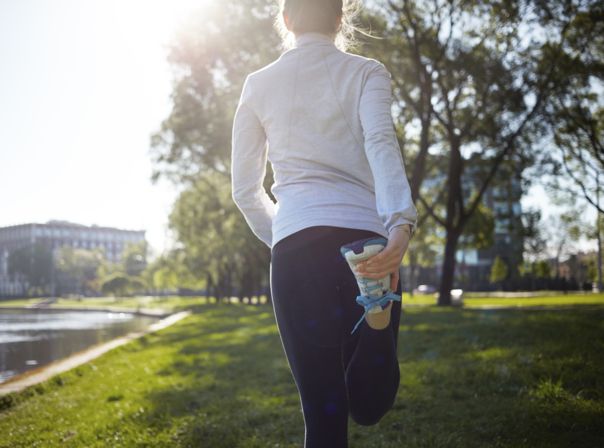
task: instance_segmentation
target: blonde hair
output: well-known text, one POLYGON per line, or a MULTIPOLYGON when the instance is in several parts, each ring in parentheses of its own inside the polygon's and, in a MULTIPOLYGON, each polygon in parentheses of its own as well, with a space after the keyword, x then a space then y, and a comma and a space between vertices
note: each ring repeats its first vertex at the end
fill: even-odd
POLYGON ((296 34, 307 32, 318 32, 332 36, 336 47, 343 51, 356 47, 358 43, 355 37, 355 31, 367 35, 365 31, 353 24, 362 7, 360 0, 277 0, 278 8, 273 24, 281 39, 283 50, 288 50, 294 47, 296 34), (284 13, 288 16, 292 30, 288 29, 283 18, 284 13), (336 18, 341 15, 340 25, 336 28, 336 18))

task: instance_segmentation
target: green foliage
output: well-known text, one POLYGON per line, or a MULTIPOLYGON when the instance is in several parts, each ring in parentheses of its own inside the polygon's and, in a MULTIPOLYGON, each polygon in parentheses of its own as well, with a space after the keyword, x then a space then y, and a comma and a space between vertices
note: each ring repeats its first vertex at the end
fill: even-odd
POLYGON ((491 247, 494 242, 494 218, 493 211, 481 202, 477 207, 475 212, 471 215, 465 227, 459 246, 465 248, 481 249, 491 247))
POLYGON ((179 185, 195 182, 202 171, 216 171, 228 176, 230 163, 230 142, 233 116, 245 76, 276 58, 279 53, 278 36, 273 31, 271 12, 273 4, 266 0, 223 0, 215 3, 210 2, 198 11, 191 14, 181 27, 170 47, 168 60, 175 69, 172 111, 151 139, 152 153, 154 164, 152 179, 156 181, 164 176, 179 185))
MULTIPOLYGON (((172 111, 151 140, 154 165, 153 180, 165 177, 180 187, 181 192, 170 215, 169 224, 176 237, 177 244, 156 268, 150 269, 147 275, 156 288, 180 287, 205 287, 215 296, 254 295, 268 285, 268 270, 270 254, 268 248, 251 233, 242 215, 232 201, 230 187, 230 161, 232 121, 245 76, 276 58, 279 53, 278 36, 273 31, 272 8, 268 1, 252 0, 228 0, 209 4, 201 12, 191 15, 176 37, 170 49, 169 62, 178 69, 174 86, 172 111)), ((265 184, 272 184, 270 166, 265 184)))
MULTIPOLYGON (((548 244, 542 232, 541 215, 541 211, 537 209, 529 209, 523 211, 521 220, 523 229, 521 235, 524 245, 524 252, 530 260, 533 260, 540 256, 548 244)), ((519 269, 521 274, 527 273, 530 269, 530 263, 523 264, 519 269)))
POLYGON ((256 295, 264 284, 268 284, 268 269, 270 257, 270 250, 259 240, 252 233, 232 199, 229 179, 219 173, 208 172, 199 177, 195 185, 181 193, 175 204, 169 220, 170 225, 183 245, 180 251, 182 255, 181 261, 186 265, 187 270, 206 280, 210 295, 221 297, 240 294, 249 295, 256 295))
POLYGON ((508 273, 508 267, 504 260, 498 255, 495 258, 493 263, 491 267, 490 276, 490 283, 498 283, 503 281, 507 277, 508 273))
POLYGON ((436 227, 432 221, 426 220, 421 227, 418 227, 413 238, 411 239, 409 248, 406 252, 402 261, 403 266, 433 267, 438 254, 438 248, 443 245, 443 240, 436 231, 436 227))
POLYGON ((533 264, 533 271, 536 277, 539 278, 549 278, 551 275, 551 268, 548 262, 544 260, 539 260, 533 264))
MULTIPOLYGON (((397 127, 403 143, 414 199, 418 198, 420 216, 427 215, 443 228, 446 240, 441 290, 449 291, 454 278, 457 244, 487 246, 492 235, 480 223, 489 217, 480 211, 485 193, 495 186, 509 182, 508 167, 514 177, 521 178, 524 170, 538 160, 539 141, 547 132, 541 118, 551 90, 551 71, 557 62, 555 57, 546 57, 545 52, 560 45, 560 32, 576 13, 572 8, 551 16, 557 6, 529 1, 513 2, 452 2, 424 0, 418 1, 404 0, 385 4, 376 3, 367 17, 375 34, 386 39, 376 40, 367 39, 363 53, 385 62, 392 73, 397 127)), ((512 272, 519 260, 514 259, 512 272)), ((526 188, 531 179, 524 179, 526 188)))
POLYGON ((115 297, 127 295, 146 289, 147 285, 143 278, 135 276, 126 275, 120 272, 115 272, 102 280, 101 287, 101 292, 104 294, 110 294, 115 297))
POLYGON ((126 295, 128 292, 130 285, 130 279, 126 276, 120 273, 114 273, 107 278, 102 282, 101 289, 102 294, 111 294, 115 296, 126 295))
POLYGON ((587 260, 587 280, 593 282, 597 281, 598 279, 598 270, 597 261, 595 257, 591 258, 591 259, 587 260))
MULTIPOLYGON (((436 227, 443 227, 448 241, 443 272, 454 273, 457 244, 482 248, 492 243, 492 219, 483 201, 485 191, 506 179, 498 179, 497 173, 506 163, 517 177, 537 160, 540 138, 551 133, 542 119, 555 89, 566 82, 557 67, 573 65, 563 56, 567 43, 573 48, 586 44, 592 55, 597 54, 600 40, 584 41, 578 28, 585 25, 595 38, 599 30, 597 9, 587 11, 582 2, 483 2, 407 1, 369 4, 364 19, 380 39, 362 38, 362 54, 385 62, 392 74, 395 118, 394 123, 404 152, 413 195, 421 215, 430 215, 436 227), (424 179, 436 175, 437 185, 424 186, 424 179)), ((164 177, 174 182, 182 192, 171 216, 171 226, 177 236, 176 246, 168 257, 176 266, 160 268, 161 274, 145 274, 146 281, 161 285, 203 284, 216 294, 253 293, 268 277, 268 252, 246 228, 244 219, 228 198, 230 143, 233 115, 245 76, 279 57, 280 43, 273 27, 275 4, 266 0, 230 0, 209 3, 198 14, 192 14, 179 32, 170 48, 169 61, 175 70, 172 111, 151 139, 154 168, 152 180, 164 177)), ((412 249, 421 255, 405 262, 414 266, 433 262, 433 242, 415 239, 412 249)), ((590 57, 591 69, 598 67, 598 58, 590 57)), ((512 275, 519 260, 511 260, 512 275)), ((269 173, 264 186, 273 182, 269 173)))
POLYGON ((551 131, 553 147, 558 151, 549 151, 545 165, 549 175, 547 184, 549 188, 565 195, 567 203, 574 204, 579 198, 590 207, 594 208, 600 213, 604 213, 604 206, 598 203, 598 196, 602 195, 602 181, 604 177, 604 110, 600 98, 600 87, 604 78, 604 9, 600 2, 568 1, 566 15, 570 18, 562 36, 562 44, 551 49, 544 59, 554 58, 558 61, 553 72, 552 93, 547 104, 546 124, 551 131))
POLYGON ((168 254, 164 254, 158 257, 146 267, 144 272, 142 274, 150 288, 157 290, 172 290, 177 289, 179 285, 187 283, 178 272, 183 268, 184 264, 179 262, 176 257, 177 253, 174 251, 168 254))
POLYGON ((75 248, 68 246, 64 246, 58 249, 55 262, 55 267, 57 275, 58 291, 62 290, 62 283, 68 279, 74 282, 77 292, 83 292, 83 289, 98 289, 98 281, 97 274, 100 267, 104 261, 104 257, 101 249, 90 250, 75 248))
MULTIPOLYGON (((545 260, 537 260, 532 262, 526 261, 517 267, 521 275, 531 275, 535 278, 541 278, 546 279, 552 277, 552 268, 549 262, 545 260)), ((576 275, 577 269, 571 266, 571 272, 576 275)))
POLYGON ((145 269, 147 262, 147 256, 148 246, 147 242, 144 240, 137 243, 128 243, 124 249, 121 260, 122 269, 128 276, 139 276, 145 269))

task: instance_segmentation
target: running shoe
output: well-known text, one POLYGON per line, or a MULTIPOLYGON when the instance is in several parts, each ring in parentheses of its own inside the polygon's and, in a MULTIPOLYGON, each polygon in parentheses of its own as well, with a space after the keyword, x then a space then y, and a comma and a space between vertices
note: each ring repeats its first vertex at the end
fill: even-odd
POLYGON ((387 239, 383 237, 371 237, 352 242, 345 245, 341 246, 340 251, 356 278, 360 293, 356 298, 357 303, 365 308, 365 312, 354 327, 351 333, 354 333, 367 314, 377 313, 382 311, 387 308, 390 301, 401 301, 401 297, 393 292, 390 288, 391 275, 389 274, 380 279, 373 279, 362 276, 356 273, 356 265, 360 262, 375 255, 384 249, 387 244, 387 239))

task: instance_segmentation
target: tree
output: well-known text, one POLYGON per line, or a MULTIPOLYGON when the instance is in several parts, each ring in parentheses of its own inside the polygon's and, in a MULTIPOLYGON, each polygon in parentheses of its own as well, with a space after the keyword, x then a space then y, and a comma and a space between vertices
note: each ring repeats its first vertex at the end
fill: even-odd
POLYGON ((268 280, 267 268, 270 260, 270 252, 264 244, 253 235, 246 222, 243 220, 231 197, 230 183, 225 183, 221 173, 208 173, 200 177, 195 185, 181 193, 170 216, 170 225, 175 231, 184 255, 184 261, 190 271, 204 278, 210 294, 219 298, 235 295, 255 295, 268 280))
POLYGON ((582 221, 580 210, 578 210, 571 204, 567 204, 568 210, 558 215, 554 215, 550 216, 546 232, 547 238, 547 246, 555 261, 555 268, 556 276, 558 275, 560 262, 561 258, 569 255, 577 249, 572 245, 579 240, 582 235, 584 235, 587 224, 582 221))
POLYGON ((172 97, 173 105, 170 115, 163 122, 159 131, 153 134, 151 143, 154 166, 152 181, 164 177, 179 185, 194 184, 202 171, 213 171, 223 174, 225 183, 230 175, 230 142, 233 116, 245 76, 276 58, 279 53, 279 38, 273 30, 272 6, 268 0, 226 0, 205 5, 196 13, 192 13, 180 30, 170 48, 168 60, 174 69, 175 77, 172 97))
POLYGON ((572 254, 566 261, 566 262, 570 269, 572 275, 578 283, 581 290, 585 290, 585 284, 588 279, 589 281, 589 262, 584 256, 580 256, 577 254, 572 254))
MULTIPOLYGON (((542 255, 547 245, 547 241, 544 234, 541 216, 541 211, 537 209, 528 209, 523 212, 522 216, 524 247, 524 253, 528 263, 534 262, 542 255)), ((528 269, 523 269, 523 273, 528 272, 528 269)))
POLYGON ((501 289, 503 280, 507 277, 508 273, 508 269, 507 265, 500 256, 496 256, 493 263, 491 267, 490 276, 490 282, 494 284, 498 282, 501 289))
POLYGON ((68 246, 62 246, 57 252, 55 263, 55 270, 58 280, 59 291, 70 292, 81 294, 86 290, 93 290, 98 289, 98 283, 95 281, 97 277, 97 272, 103 261, 103 254, 100 249, 90 250, 75 248, 68 246))
POLYGON ((147 242, 144 240, 137 243, 128 243, 124 249, 121 261, 123 271, 130 276, 140 276, 146 267, 148 246, 147 242))
MULTIPOLYGON (((170 49, 169 60, 175 70, 172 111, 151 139, 154 168, 151 178, 154 182, 165 176, 183 191, 174 205, 169 222, 177 237, 177 246, 173 252, 174 259, 184 264, 178 271, 179 281, 205 286, 211 294, 222 297, 238 294, 252 294, 257 292, 263 283, 268 283, 269 249, 250 232, 242 215, 232 202, 230 190, 230 159, 232 120, 245 76, 276 58, 279 53, 279 38, 273 29, 272 5, 266 0, 227 0, 222 2, 204 5, 203 11, 191 15, 188 24, 182 28, 170 49)), ((272 185, 272 173, 269 167, 265 185, 272 185)))
POLYGON ((411 127, 419 129, 409 142, 415 151, 403 158, 411 161, 411 184, 413 196, 423 207, 423 211, 446 230, 445 250, 438 305, 451 305, 450 291, 454 278, 456 249, 465 228, 505 160, 521 169, 532 162, 531 144, 542 130, 537 120, 549 92, 553 59, 544 59, 544 50, 560 43, 528 39, 521 30, 540 25, 563 31, 565 23, 555 24, 540 15, 543 6, 529 1, 502 4, 484 1, 463 1, 426 0, 417 2, 389 0, 375 23, 380 33, 386 36, 380 45, 368 46, 367 50, 386 62, 393 76, 393 83, 401 131, 411 133, 411 127), (437 195, 427 195, 419 191, 431 168, 431 154, 447 157, 446 176, 437 195), (471 191, 463 191, 465 173, 470 155, 481 160, 484 170, 480 184, 471 191), (437 211, 439 201, 445 202, 444 213, 437 211))
POLYGON ((436 263, 436 259, 438 252, 437 248, 442 246, 442 240, 437 233, 435 227, 431 221, 424 221, 423 225, 418 227, 413 238, 413 250, 407 250, 402 261, 402 264, 409 267, 409 283, 408 288, 412 295, 417 283, 417 278, 419 274, 419 269, 424 268, 433 267, 436 263))
POLYGON ((171 289, 177 289, 179 285, 179 269, 180 265, 174 254, 175 254, 174 250, 169 252, 158 257, 149 264, 146 267, 141 275, 145 280, 146 284, 155 291, 163 291, 171 289))
POLYGON ((112 294, 114 297, 126 295, 130 288, 130 281, 128 277, 118 272, 113 274, 104 280, 101 287, 102 294, 112 294))
POLYGON ((597 274, 595 280, 598 285, 598 289, 600 292, 604 291, 604 285, 602 259, 603 258, 602 251, 603 250, 602 246, 604 238, 604 215, 598 213, 596 216, 596 222, 589 233, 590 237, 596 240, 597 246, 597 257, 595 269, 597 274))
POLYGON ((562 45, 551 49, 551 57, 557 60, 554 73, 555 78, 554 87, 545 117, 551 131, 551 137, 543 143, 559 151, 547 151, 541 163, 550 175, 548 185, 551 190, 565 193, 574 203, 578 197, 596 211, 596 226, 598 286, 602 291, 602 241, 600 237, 600 220, 604 213, 604 203, 600 202, 600 197, 604 180, 604 111, 598 93, 604 79, 604 7, 601 2, 591 1, 566 1, 558 7, 576 11, 567 28, 567 38, 562 45))

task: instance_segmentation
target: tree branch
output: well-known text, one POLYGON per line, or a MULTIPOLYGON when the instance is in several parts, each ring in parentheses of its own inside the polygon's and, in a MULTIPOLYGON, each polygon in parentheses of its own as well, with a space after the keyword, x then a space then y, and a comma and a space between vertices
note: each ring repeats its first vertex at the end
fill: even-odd
MULTIPOLYGON (((427 203, 427 201, 423 198, 421 194, 418 194, 418 198, 422 203, 430 215, 431 216, 440 224, 444 227, 447 228, 446 222, 440 217, 438 216, 434 210, 433 206, 427 203)), ((440 197, 442 192, 445 190, 441 190, 438 195, 440 197)), ((436 199, 434 203, 437 203, 436 199)))
MULTIPOLYGON (((604 208, 600 207, 598 203, 591 198, 588 191, 583 182, 574 175, 572 171, 569 167, 567 163, 566 159, 564 155, 564 151, 561 146, 557 146, 562 150, 562 157, 563 165, 568 174, 571 178, 580 188, 585 198, 590 204, 594 206, 599 213, 604 213, 604 208)), ((598 184, 595 188, 599 188, 598 184)))

